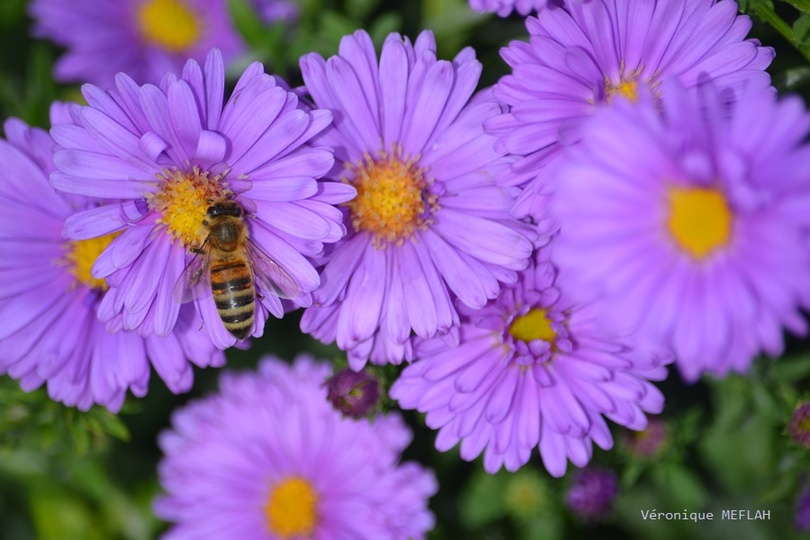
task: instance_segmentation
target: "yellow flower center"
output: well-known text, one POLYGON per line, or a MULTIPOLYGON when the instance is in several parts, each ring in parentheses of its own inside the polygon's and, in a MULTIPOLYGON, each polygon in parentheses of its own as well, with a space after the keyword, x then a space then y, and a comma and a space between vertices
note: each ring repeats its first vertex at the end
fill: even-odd
POLYGON ((551 322, 547 316, 547 311, 543 309, 533 309, 526 314, 516 318, 509 327, 509 332, 514 339, 529 342, 539 339, 546 341, 553 344, 556 337, 556 333, 551 326, 551 322))
POLYGON ((149 207, 162 214, 157 222, 165 225, 173 238, 180 241, 185 247, 200 247, 207 237, 207 231, 203 224, 206 217, 206 212, 212 201, 220 199, 230 193, 220 181, 222 176, 209 177, 209 172, 202 172, 195 166, 191 172, 183 172, 176 170, 165 170, 156 176, 162 181, 161 192, 147 195, 149 207))
POLYGON ((77 282, 81 284, 97 290, 106 291, 108 286, 105 280, 96 278, 92 275, 91 270, 95 262, 100 255, 121 232, 117 232, 102 237, 84 240, 69 241, 66 257, 70 273, 76 278, 77 282))
POLYGON ((357 190, 356 198, 345 204, 349 207, 352 224, 356 232, 365 231, 374 236, 374 243, 377 248, 383 248, 388 242, 400 245, 418 229, 430 223, 428 213, 437 209, 436 196, 426 193, 427 182, 425 178, 425 171, 416 165, 416 159, 402 158, 400 149, 395 149, 392 153, 381 152, 376 160, 368 155, 358 164, 350 167, 355 176, 349 181, 357 190))
POLYGON ((622 79, 618 84, 614 85, 609 82, 606 85, 606 91, 607 101, 609 102, 616 96, 622 96, 634 102, 638 100, 638 84, 636 80, 626 80, 622 79))
POLYGON ((302 478, 292 476, 276 485, 269 497, 265 508, 268 526, 273 534, 283 539, 310 535, 316 526, 318 496, 311 484, 302 478))
POLYGON ((718 189, 682 187, 671 186, 669 190, 669 215, 667 225, 671 235, 678 247, 696 259, 701 259, 727 244, 731 238, 732 220, 733 215, 723 194, 718 189))
POLYGON ((137 9, 137 21, 140 32, 144 40, 172 52, 181 52, 195 44, 200 37, 201 25, 196 14, 181 0, 146 0, 137 9))

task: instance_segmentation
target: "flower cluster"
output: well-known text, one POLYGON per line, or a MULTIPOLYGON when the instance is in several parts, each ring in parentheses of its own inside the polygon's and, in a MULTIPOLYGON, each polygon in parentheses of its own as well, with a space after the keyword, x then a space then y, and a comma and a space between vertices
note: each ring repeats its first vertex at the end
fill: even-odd
POLYGON ((167 539, 226 537, 279 539, 305 538, 315 540, 338 538, 407 540, 423 538, 434 522, 425 502, 438 489, 433 475, 413 462, 400 463, 401 452, 412 436, 398 415, 378 416, 373 421, 347 419, 327 404, 324 383, 332 369, 307 357, 299 357, 291 367, 273 358, 265 358, 256 374, 223 374, 219 394, 195 402, 173 413, 173 429, 160 435, 159 444, 166 455, 159 467, 160 480, 167 493, 154 503, 157 515, 176 524, 163 538, 167 539))
MULTIPOLYGON (((502 53, 512 71, 491 88, 478 88, 483 67, 470 47, 448 60, 439 59, 433 33, 425 29, 414 41, 392 32, 378 50, 363 29, 342 38, 337 55, 306 54, 299 60, 304 87, 294 91, 256 62, 248 66, 226 93, 226 64, 245 48, 230 24, 224 0, 32 1, 36 32, 69 48, 55 70, 59 80, 85 80, 84 104, 54 104, 50 134, 10 119, 0 151, 0 368, 29 389, 45 384, 53 398, 85 409, 96 402, 117 411, 129 390, 144 395, 151 365, 174 393, 190 389, 193 366, 222 366, 224 349, 263 335, 267 319, 303 307, 300 330, 347 353, 350 369, 336 373, 305 358, 289 370, 273 359, 263 363, 259 375, 225 376, 220 394, 179 411, 160 443, 167 456, 160 473, 168 494, 155 505, 159 515, 177 523, 167 537, 420 538, 433 524, 424 502, 436 489, 432 476, 414 464, 397 464, 410 435, 396 415, 368 420, 384 390, 363 366, 409 362, 389 391, 402 408, 423 411, 442 452, 458 444, 463 460, 482 458, 485 471, 518 470, 538 447, 544 466, 554 477, 591 462, 594 444, 606 450, 614 444, 607 420, 639 432, 663 409, 664 397, 656 387, 673 361, 685 379, 746 371, 757 354, 781 355, 783 327, 803 335, 810 302, 810 175, 809 116, 798 98, 777 99, 766 70, 775 53, 747 36, 751 23, 732 0, 470 0, 473 9, 525 16, 529 40, 512 42, 502 53)), ((585 474, 572 487, 569 503, 585 520, 603 517, 616 493, 615 481, 585 474)), ((651 458, 662 450, 667 430, 657 423, 628 450, 651 458)), ((269 18, 295 16, 289 4, 256 0, 255 7, 269 18)), ((790 430, 797 441, 806 442, 808 408, 800 408, 790 430)))
POLYGON ((706 372, 721 376, 733 371, 744 372, 761 351, 776 357, 783 351, 782 328, 804 335, 807 325, 800 311, 810 306, 810 255, 807 251, 809 175, 807 137, 810 120, 799 99, 777 100, 765 69, 773 59, 773 50, 745 37, 751 25, 732 0, 657 0, 641 6, 631 0, 595 0, 552 6, 526 21, 530 42, 514 42, 502 52, 512 71, 495 85, 494 94, 510 108, 485 123, 485 131, 497 136, 496 149, 519 157, 498 183, 523 188, 512 210, 516 216, 530 216, 546 231, 560 232, 552 242, 553 260, 576 287, 592 291, 631 331, 672 348, 681 376, 692 382, 706 372))
POLYGON ((774 51, 745 36, 751 25, 750 19, 737 13, 737 4, 732 0, 652 0, 641 7, 636 0, 592 0, 588 2, 567 2, 565 9, 547 9, 538 18, 530 17, 526 21, 530 42, 515 41, 502 51, 503 58, 512 67, 512 73, 502 78, 494 88, 496 97, 509 106, 509 111, 486 122, 486 130, 498 137, 497 146, 499 150, 521 156, 510 172, 500 180, 508 185, 528 185, 514 207, 515 214, 546 218, 549 184, 563 160, 560 148, 581 139, 584 120, 620 96, 633 101, 645 93, 662 94, 661 81, 676 77, 686 88, 697 88, 711 80, 723 87, 768 86, 770 78, 764 70, 774 57, 774 51))

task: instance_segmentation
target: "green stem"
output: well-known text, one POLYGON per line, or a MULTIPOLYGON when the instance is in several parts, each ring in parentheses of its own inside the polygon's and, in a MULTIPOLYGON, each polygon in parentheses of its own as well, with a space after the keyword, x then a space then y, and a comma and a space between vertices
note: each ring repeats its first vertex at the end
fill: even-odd
POLYGON ((810 13, 810 0, 782 0, 782 1, 791 5, 798 10, 805 13, 810 13))
MULTIPOLYGON (((810 63, 810 50, 801 46, 801 44, 796 38, 791 26, 786 22, 776 13, 771 5, 763 3, 752 6, 752 11, 758 18, 772 27, 799 51, 805 58, 810 63)), ((786 0, 792 2, 797 2, 810 4, 810 0, 786 0)))

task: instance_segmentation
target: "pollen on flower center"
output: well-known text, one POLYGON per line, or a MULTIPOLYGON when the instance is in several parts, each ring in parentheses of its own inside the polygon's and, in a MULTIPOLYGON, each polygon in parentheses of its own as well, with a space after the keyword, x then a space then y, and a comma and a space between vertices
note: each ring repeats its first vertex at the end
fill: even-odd
POLYGON ((314 529, 317 521, 317 510, 318 496, 311 484, 302 478, 293 476, 285 479, 274 487, 265 506, 268 528, 276 536, 283 539, 310 535, 314 529))
MULTIPOLYGON (((632 71, 625 73, 625 67, 623 61, 620 70, 622 74, 618 82, 615 82, 608 77, 605 77, 604 85, 606 102, 610 103, 615 96, 622 96, 634 102, 638 100, 639 94, 639 79, 644 68, 640 66, 632 71)), ((655 82, 649 81, 653 88, 658 85, 655 82)))
POLYGON ((172 52, 180 52, 186 50, 197 42, 201 34, 200 24, 197 15, 180 0, 146 0, 137 9, 137 23, 142 37, 148 42, 172 52))
POLYGON ((638 81, 632 80, 627 81, 623 80, 615 85, 608 85, 606 89, 607 100, 610 101, 617 95, 625 97, 632 101, 637 101, 638 97, 638 81))
POLYGON ((401 150, 395 149, 392 153, 383 152, 375 159, 368 155, 359 163, 351 167, 354 177, 349 181, 357 190, 356 198, 347 203, 351 214, 351 222, 356 232, 365 231, 373 235, 376 248, 382 248, 389 242, 400 245, 418 229, 430 223, 429 216, 431 212, 436 210, 436 196, 427 193, 427 182, 425 178, 425 171, 416 165, 416 160, 411 158, 406 159, 401 156, 401 150))
POLYGON ((518 317, 513 321, 509 327, 509 332, 514 339, 526 342, 534 341, 539 339, 553 344, 557 335, 551 325, 551 322, 547 316, 547 310, 535 308, 524 315, 518 317))
POLYGON ((105 291, 109 288, 104 279, 95 278, 91 272, 92 267, 99 256, 120 233, 118 232, 101 237, 84 240, 77 240, 69 242, 65 257, 66 257, 70 273, 76 278, 77 282, 94 289, 105 291))
POLYGON ((669 187, 669 213, 667 227, 677 246, 696 259, 701 259, 729 243, 731 237, 732 221, 732 213, 722 192, 716 189, 709 188, 669 187))
POLYGON ((157 176, 162 182, 161 190, 157 193, 147 195, 149 206, 162 215, 156 221, 165 225, 173 238, 180 241, 185 247, 200 247, 207 237, 207 231, 203 225, 207 209, 212 201, 220 199, 230 193, 220 181, 221 175, 211 177, 207 171, 203 172, 196 167, 189 173, 176 170, 165 170, 157 176))

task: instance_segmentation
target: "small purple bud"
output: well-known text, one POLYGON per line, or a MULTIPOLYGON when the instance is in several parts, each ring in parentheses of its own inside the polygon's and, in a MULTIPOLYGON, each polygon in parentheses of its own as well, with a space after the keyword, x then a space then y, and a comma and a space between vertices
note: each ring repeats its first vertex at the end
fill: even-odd
POLYGON ((611 509, 612 503, 618 492, 618 481, 616 475, 610 470, 598 468, 590 468, 581 471, 575 476, 565 495, 565 502, 572 512, 585 522, 593 522, 598 521, 605 517, 611 509))
POLYGON ((647 427, 641 431, 625 430, 624 442, 627 449, 630 453, 636 456, 647 459, 656 457, 661 453, 669 437, 669 427, 666 422, 658 418, 650 418, 647 427))
POLYGON ((365 416, 375 408, 380 396, 380 389, 378 380, 365 371, 356 372, 349 369, 342 369, 327 380, 327 399, 332 403, 333 407, 349 417, 358 418, 365 416))
POLYGON ((806 447, 810 449, 810 402, 807 402, 798 407, 794 412, 789 426, 789 430, 794 440, 806 447))

